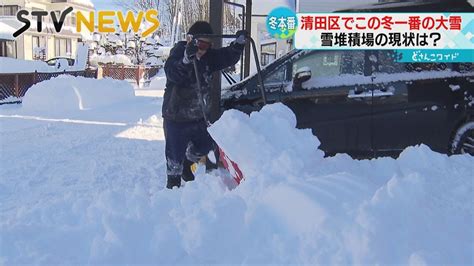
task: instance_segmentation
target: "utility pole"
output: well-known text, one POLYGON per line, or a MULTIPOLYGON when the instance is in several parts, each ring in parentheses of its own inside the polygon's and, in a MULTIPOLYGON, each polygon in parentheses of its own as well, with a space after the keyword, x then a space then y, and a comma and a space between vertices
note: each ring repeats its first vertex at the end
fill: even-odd
MULTIPOLYGON (((215 122, 219 118, 220 114, 221 87, 221 72, 219 71, 215 73, 214 72, 211 84, 210 101, 211 110, 210 119, 209 117, 211 123, 215 122)), ((223 5, 224 0, 210 0, 209 13, 210 23, 213 30, 215 34, 223 34, 223 5)), ((213 48, 222 48, 222 39, 216 37, 213 41, 213 48)))
MULTIPOLYGON (((251 35, 252 14, 252 0, 246 0, 246 4, 245 7, 246 11, 245 16, 245 30, 251 35)), ((251 43, 247 42, 244 53, 244 78, 249 76, 250 70, 250 44, 251 43)))

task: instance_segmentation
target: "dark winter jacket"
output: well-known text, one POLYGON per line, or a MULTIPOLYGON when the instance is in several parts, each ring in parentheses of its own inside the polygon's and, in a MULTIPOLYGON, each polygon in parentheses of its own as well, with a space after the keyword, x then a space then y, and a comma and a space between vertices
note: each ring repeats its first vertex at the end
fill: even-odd
MULTIPOLYGON (((165 119, 181 122, 202 120, 204 117, 201 109, 193 63, 184 64, 183 60, 186 42, 182 41, 177 43, 170 53, 170 55, 165 64, 164 68, 167 80, 162 109, 162 114, 165 119)), ((209 85, 213 72, 224 69, 237 63, 243 50, 243 46, 232 43, 230 46, 217 49, 210 48, 203 57, 197 61, 199 71, 202 94, 205 103, 209 103, 210 85, 209 85)), ((205 109, 208 116, 209 113, 209 104, 205 104, 205 109)))

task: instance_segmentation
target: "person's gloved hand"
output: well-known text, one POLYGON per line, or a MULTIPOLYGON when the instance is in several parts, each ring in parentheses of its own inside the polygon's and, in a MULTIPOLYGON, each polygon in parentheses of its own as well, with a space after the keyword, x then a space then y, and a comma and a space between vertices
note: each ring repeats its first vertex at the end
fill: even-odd
POLYGON ((248 35, 249 37, 249 33, 245 30, 238 30, 235 35, 237 36, 235 42, 236 43, 240 45, 245 45, 247 38, 248 35))
POLYGON ((197 51, 198 53, 198 48, 196 44, 194 39, 192 40, 186 44, 186 46, 184 54, 183 63, 187 64, 191 62, 196 56, 197 51))

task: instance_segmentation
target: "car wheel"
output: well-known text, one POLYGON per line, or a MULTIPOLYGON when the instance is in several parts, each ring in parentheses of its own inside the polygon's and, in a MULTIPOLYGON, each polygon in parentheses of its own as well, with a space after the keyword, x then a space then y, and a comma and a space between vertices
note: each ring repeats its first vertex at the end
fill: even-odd
POLYGON ((456 133, 453 138, 451 145, 451 152, 454 154, 469 154, 473 156, 474 156, 474 121, 470 121, 462 125, 456 132, 456 133))

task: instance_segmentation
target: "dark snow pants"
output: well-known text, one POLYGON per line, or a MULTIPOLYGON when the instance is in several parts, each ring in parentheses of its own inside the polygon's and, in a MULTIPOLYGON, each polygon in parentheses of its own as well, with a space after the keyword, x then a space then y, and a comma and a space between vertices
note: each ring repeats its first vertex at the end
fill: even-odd
POLYGON ((207 126, 204 120, 188 122, 177 122, 165 118, 163 123, 165 138, 165 152, 167 163, 167 175, 182 175, 183 171, 183 163, 186 158, 193 162, 199 161, 200 157, 207 155, 210 151, 214 149, 215 145, 213 140, 207 131, 207 126))

